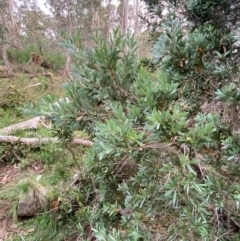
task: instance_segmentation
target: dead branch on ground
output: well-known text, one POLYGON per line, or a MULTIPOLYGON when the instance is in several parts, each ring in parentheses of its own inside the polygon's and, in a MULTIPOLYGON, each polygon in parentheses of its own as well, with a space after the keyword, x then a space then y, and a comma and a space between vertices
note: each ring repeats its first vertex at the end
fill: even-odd
MULTIPOLYGON (((57 138, 21 138, 14 136, 6 136, 0 135, 0 143, 11 143, 11 144, 15 143, 19 143, 29 145, 37 145, 51 143, 55 143, 59 142, 59 139, 57 138)), ((80 139, 78 138, 74 138, 71 143, 77 145, 82 145, 87 147, 91 147, 93 144, 91 141, 87 140, 80 139)))
MULTIPOLYGON (((37 117, 35 117, 29 120, 13 125, 0 129, 0 143, 20 143, 28 145, 36 145, 50 143, 55 143, 59 142, 59 138, 22 138, 14 136, 9 135, 10 133, 15 131, 18 130, 33 129, 37 129, 37 127, 41 125, 46 128, 50 128, 49 127, 45 122, 45 117, 41 116, 37 117)), ((88 147, 90 147, 94 144, 89 140, 85 140, 78 138, 73 138, 71 142, 71 144, 78 145, 82 145, 88 147)))
POLYGON ((45 118, 43 117, 35 117, 31 119, 27 121, 26 121, 13 125, 0 129, 0 134, 4 134, 4 135, 8 134, 17 130, 32 129, 37 129, 38 126, 41 125, 45 118))

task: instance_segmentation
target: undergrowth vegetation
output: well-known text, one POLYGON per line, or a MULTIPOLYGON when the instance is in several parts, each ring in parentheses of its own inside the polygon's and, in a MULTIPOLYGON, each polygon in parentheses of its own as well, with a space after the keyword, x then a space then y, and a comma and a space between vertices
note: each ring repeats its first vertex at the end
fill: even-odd
MULTIPOLYGON (((75 131, 84 130, 88 132, 94 142, 93 147, 87 151, 80 170, 80 183, 78 191, 79 204, 88 214, 79 217, 77 223, 79 230, 79 236, 86 235, 86 228, 90 227, 93 232, 87 233, 89 238, 94 237, 100 240, 225 240, 225 236, 237 239, 239 227, 238 208, 240 184, 238 172, 239 136, 229 121, 225 121, 217 112, 209 107, 206 112, 202 109, 211 90, 210 102, 213 106, 220 100, 238 106, 238 90, 235 84, 226 85, 223 89, 205 88, 198 82, 198 72, 189 71, 189 76, 184 78, 178 66, 174 67, 175 63, 166 59, 162 66, 161 71, 151 72, 139 64, 136 54, 136 45, 132 35, 123 36, 116 30, 107 44, 100 35, 95 38, 95 48, 82 54, 74 50, 74 46, 66 44, 82 64, 74 68, 73 74, 77 80, 64 85, 65 95, 70 101, 59 101, 56 106, 56 99, 53 95, 44 97, 37 106, 30 103, 26 105, 25 113, 48 116, 54 122, 52 132, 67 144, 71 140, 75 131), (170 65, 173 71, 167 74, 163 71, 170 65), (197 80, 190 82, 191 77, 197 80)), ((156 46, 166 49, 166 46, 157 42, 156 46)), ((215 72, 206 69, 206 75, 211 75, 215 72)), ((213 63, 211 68, 219 67, 213 63)), ((233 111, 230 104, 229 113, 233 111)), ((167 27, 178 28, 174 25, 167 27)), ((188 38, 182 40, 188 42, 188 38)))
MULTIPOLYGON (((61 142, 33 149, 29 152, 23 148, 20 161, 23 168, 29 166, 43 164, 46 172, 37 176, 33 182, 25 182, 20 189, 24 191, 36 181, 48 190, 46 196, 49 206, 45 212, 34 219, 27 221, 25 229, 34 230, 34 235, 30 232, 25 236, 25 240, 63 240, 71 237, 87 240, 114 241, 191 240, 240 240, 240 230, 239 205, 240 200, 239 157, 240 152, 239 119, 239 82, 237 74, 239 70, 238 53, 233 51, 233 44, 239 39, 223 24, 224 16, 219 22, 208 14, 197 14, 204 4, 192 1, 186 6, 193 25, 189 24, 187 31, 172 8, 178 6, 174 0, 175 4, 169 6, 167 17, 161 27, 163 30, 153 40, 153 59, 138 60, 136 43, 132 34, 122 34, 115 29, 108 42, 100 35, 95 35, 93 48, 80 51, 70 40, 63 43, 72 55, 73 61, 72 75, 74 79, 63 84, 64 98, 59 99, 58 95, 50 94, 40 98, 38 102, 31 100, 21 108, 23 115, 45 116, 52 124, 51 132, 41 134, 58 137, 61 142), (91 148, 73 146, 71 142, 75 136, 93 140, 93 144, 91 148)), ((231 10, 230 5, 223 1, 218 7, 227 15, 231 10)), ((40 135, 40 131, 33 134, 24 131, 23 135, 40 135)), ((214 2, 212 8, 218 5, 214 2)), ((17 237, 13 240, 22 240, 17 237)))
MULTIPOLYGON (((41 54, 39 50, 39 46, 33 45, 29 45, 29 44, 23 49, 12 49, 14 48, 8 49, 7 54, 8 58, 12 63, 20 65, 21 64, 26 64, 29 62, 32 53, 41 54)), ((63 68, 66 61, 66 58, 63 53, 59 52, 58 53, 56 49, 54 52, 48 51, 44 51, 44 55, 43 53, 44 58, 50 66, 51 66, 56 70, 63 68)))

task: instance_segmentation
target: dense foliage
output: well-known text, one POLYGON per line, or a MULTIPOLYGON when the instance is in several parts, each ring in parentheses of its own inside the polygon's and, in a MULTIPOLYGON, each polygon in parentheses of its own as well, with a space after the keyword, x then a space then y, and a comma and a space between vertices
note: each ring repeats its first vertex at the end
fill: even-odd
MULTIPOLYGON (((97 240, 235 240, 239 239, 240 221, 238 214, 240 196, 239 163, 239 128, 238 124, 239 84, 236 75, 238 71, 238 52, 234 48, 237 39, 232 28, 226 28, 227 17, 236 6, 228 1, 221 1, 221 5, 213 1, 191 1, 184 4, 178 1, 167 1, 169 10, 165 16, 159 33, 155 27, 155 36, 153 48, 153 62, 158 67, 156 71, 151 72, 139 62, 135 53, 136 44, 131 34, 125 36, 115 31, 108 42, 104 41, 102 36, 95 37, 95 47, 83 52, 66 42, 67 46, 76 60, 76 64, 73 69, 75 80, 64 85, 66 99, 56 100, 54 96, 48 96, 42 99, 38 106, 28 105, 25 111, 50 117, 54 124, 53 132, 63 140, 71 140, 75 131, 84 130, 90 134, 94 142, 93 148, 87 152, 82 178, 84 185, 79 194, 82 198, 81 224, 86 223, 90 225, 97 240), (186 11, 185 19, 176 9, 186 11), (221 11, 221 21, 214 21, 221 11), (214 15, 208 15, 208 9, 212 11, 214 15)), ((160 1, 151 1, 148 7, 153 8, 160 1)))

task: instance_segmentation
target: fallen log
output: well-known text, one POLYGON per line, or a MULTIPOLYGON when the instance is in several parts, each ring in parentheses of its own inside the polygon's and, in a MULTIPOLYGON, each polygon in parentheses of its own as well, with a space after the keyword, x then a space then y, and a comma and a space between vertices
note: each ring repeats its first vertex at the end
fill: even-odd
MULTIPOLYGON (((13 143, 11 144, 17 143, 21 143, 27 145, 37 145, 49 143, 57 143, 61 141, 57 138, 22 138, 14 136, 8 134, 17 130, 32 129, 36 129, 40 125, 44 126, 45 128, 49 128, 49 126, 43 121, 45 121, 45 117, 41 116, 39 117, 35 117, 29 120, 0 129, 0 143, 13 143)), ((73 138, 71 142, 71 144, 78 145, 82 145, 88 147, 90 147, 94 144, 89 140, 85 140, 78 138, 73 138)))
POLYGON ((0 134, 8 134, 17 130, 32 129, 37 129, 37 128, 41 123, 42 125, 45 118, 43 117, 35 117, 31 119, 27 121, 26 121, 16 124, 0 129, 0 134))
MULTIPOLYGON (((0 135, 0 143, 10 143, 12 144, 16 143, 20 143, 28 145, 37 145, 51 143, 56 143, 60 142, 58 138, 22 138, 14 136, 6 136, 0 135)), ((71 144, 87 146, 85 147, 91 147, 93 144, 93 142, 91 141, 77 138, 73 138, 71 144)))

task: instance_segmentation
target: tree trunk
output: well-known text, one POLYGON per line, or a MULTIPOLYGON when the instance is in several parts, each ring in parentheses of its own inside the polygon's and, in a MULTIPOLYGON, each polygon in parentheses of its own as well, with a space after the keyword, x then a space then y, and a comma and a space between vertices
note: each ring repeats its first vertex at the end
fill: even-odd
POLYGON ((127 33, 128 27, 128 16, 129 4, 129 0, 123 0, 122 4, 123 4, 122 19, 122 31, 123 33, 127 33))
POLYGON ((111 1, 113 0, 108 0, 107 10, 107 14, 105 22, 105 27, 104 31, 105 39, 108 39, 109 37, 110 27, 110 23, 111 7, 111 1))
POLYGON ((99 16, 99 11, 95 11, 94 16, 94 20, 95 26, 98 30, 99 29, 99 25, 100 21, 99 16))
POLYGON ((19 29, 16 23, 14 14, 13 5, 13 0, 7 0, 6 3, 6 9, 2 9, 1 14, 1 18, 0 22, 4 28, 2 28, 1 45, 1 53, 3 61, 8 70, 7 73, 12 73, 12 68, 9 61, 7 57, 7 49, 9 45, 11 45, 15 47, 20 48, 20 47, 17 43, 17 41, 19 33, 19 29), (9 18, 9 22, 6 18, 7 15, 9 18))
POLYGON ((134 30, 135 36, 138 36, 139 30, 139 15, 138 17, 139 13, 139 0, 136 0, 135 13, 135 17, 134 30))
MULTIPOLYGON (((71 17, 70 4, 70 0, 67 1, 68 21, 68 37, 71 37, 72 35, 72 21, 71 17)), ((71 80, 72 78, 72 77, 70 73, 71 71, 71 58, 68 51, 67 52, 67 59, 65 68, 67 75, 71 80)))
POLYGON ((10 73, 12 73, 13 70, 9 61, 7 57, 7 44, 3 41, 1 45, 1 52, 3 60, 4 63, 7 68, 7 72, 10 73))
POLYGON ((16 23, 14 14, 13 5, 13 1, 11 0, 7 0, 8 12, 9 12, 10 22, 10 26, 11 34, 16 40, 17 38, 17 37, 19 34, 19 29, 16 23))
POLYGON ((128 30, 128 23, 129 9, 129 0, 125 0, 125 12, 124 10, 125 14, 124 13, 125 20, 125 34, 128 30))

